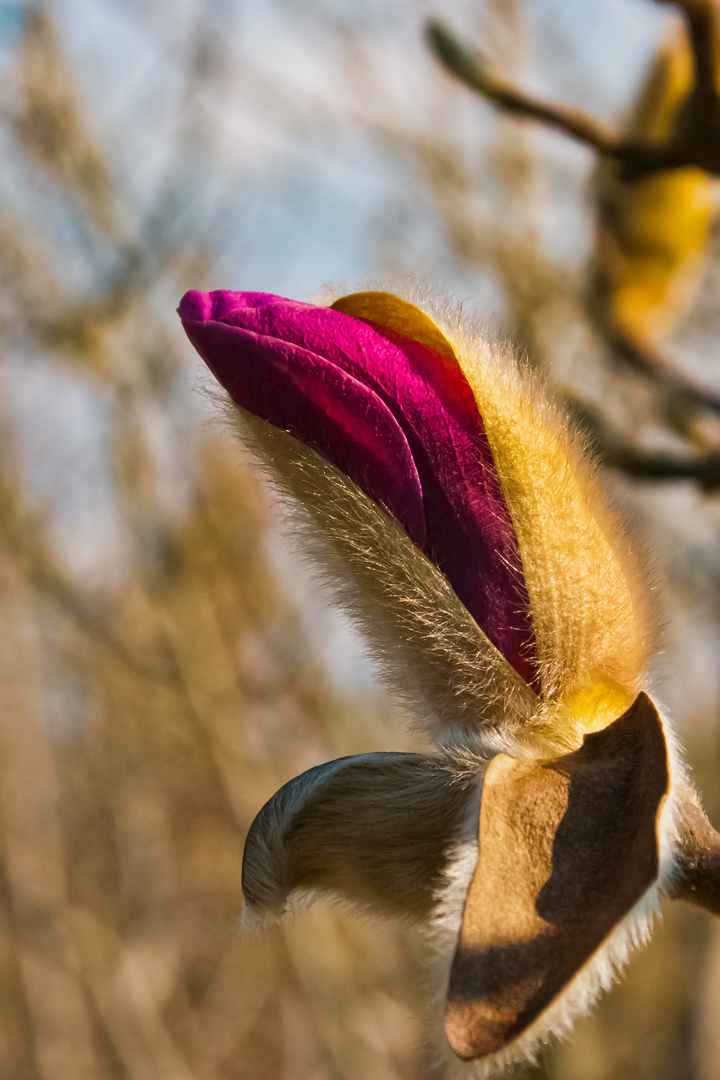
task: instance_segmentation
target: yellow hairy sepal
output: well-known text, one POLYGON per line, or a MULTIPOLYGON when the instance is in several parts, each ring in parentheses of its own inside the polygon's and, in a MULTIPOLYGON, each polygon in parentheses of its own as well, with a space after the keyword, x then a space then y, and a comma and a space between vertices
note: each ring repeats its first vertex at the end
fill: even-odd
POLYGON ((648 654, 646 615, 637 578, 636 558, 618 517, 608 508, 606 494, 598 489, 592 461, 532 379, 520 372, 510 353, 491 349, 471 334, 467 339, 453 332, 452 339, 421 308, 392 294, 368 291, 342 297, 332 307, 425 345, 460 366, 475 396, 516 533, 536 637, 542 684, 541 702, 533 725, 536 736, 543 734, 554 744, 570 748, 579 746, 585 733, 603 728, 629 708, 645 678, 648 654))
POLYGON ((470 341, 455 344, 459 362, 475 394, 518 540, 537 643, 545 716, 537 719, 548 724, 558 741, 567 746, 580 745, 583 731, 595 730, 624 712, 642 685, 648 660, 648 632, 636 556, 619 519, 607 505, 606 494, 599 489, 591 459, 532 380, 518 371, 508 354, 498 363, 487 363, 470 341))

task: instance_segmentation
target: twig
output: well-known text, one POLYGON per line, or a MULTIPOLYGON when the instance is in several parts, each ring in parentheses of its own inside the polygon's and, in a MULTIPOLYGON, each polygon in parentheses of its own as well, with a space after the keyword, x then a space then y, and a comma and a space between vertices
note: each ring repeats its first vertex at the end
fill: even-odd
POLYGON ((465 48, 454 35, 439 22, 432 19, 427 25, 427 34, 430 45, 436 56, 449 72, 469 87, 513 114, 552 126, 603 154, 614 156, 618 151, 620 142, 618 133, 610 127, 602 124, 584 112, 559 103, 541 102, 490 75, 482 56, 465 48))
POLYGON ((715 26, 717 13, 713 2, 685 0, 680 6, 686 11, 699 79, 682 109, 682 122, 663 145, 623 138, 617 130, 601 123, 582 111, 560 103, 540 101, 489 74, 483 56, 466 48, 441 22, 433 20, 427 24, 427 35, 432 50, 447 70, 466 85, 514 115, 537 121, 554 128, 621 164, 625 178, 691 165, 720 176, 720 102, 711 65, 714 61, 714 48, 704 37, 708 35, 707 26, 715 26))
MULTIPOLYGON (((715 0, 656 0, 682 8, 687 19, 696 69, 694 88, 683 107, 681 121, 667 142, 659 145, 623 139, 617 131, 581 111, 559 103, 541 102, 491 75, 482 56, 467 49, 440 22, 432 21, 427 26, 428 39, 435 54, 448 71, 466 85, 513 115, 537 121, 560 131, 619 163, 625 179, 636 178, 643 174, 691 164, 720 175, 720 103, 715 76, 718 29, 718 11, 715 0)), ((683 398, 691 405, 720 414, 720 392, 699 384, 677 370, 661 352, 650 344, 632 338, 617 325, 607 323, 602 327, 607 340, 627 363, 650 377, 666 390, 683 398)), ((662 454, 651 458, 628 454, 622 455, 622 470, 649 477, 688 476, 714 489, 717 485, 714 454, 701 459, 676 459, 662 454)))
POLYGON ((679 109, 671 140, 680 163, 694 164, 712 173, 720 173, 720 97, 717 79, 720 61, 720 11, 717 0, 656 0, 680 9, 685 19, 692 54, 694 70, 691 88, 685 101, 679 109))
POLYGON ((715 914, 720 915, 720 836, 710 823, 700 806, 694 800, 681 803, 676 852, 681 872, 672 880, 668 893, 671 898, 682 899, 700 906, 715 914))
POLYGON ((705 492, 720 490, 720 448, 715 448, 707 453, 693 456, 661 452, 643 451, 609 425, 589 406, 567 395, 566 403, 579 426, 590 436, 596 452, 606 465, 636 479, 659 482, 683 479, 695 482, 705 492))
POLYGON ((718 70, 719 22, 716 0, 656 0, 656 2, 680 9, 685 17, 693 56, 694 68, 694 81, 692 94, 706 102, 713 101, 718 102, 718 94, 716 76, 718 70))
POLYGON ((632 367, 641 372, 652 377, 654 381, 670 393, 683 398, 691 406, 705 408, 720 415, 720 391, 697 383, 688 375, 679 371, 663 353, 651 343, 643 341, 629 334, 615 323, 609 322, 603 328, 608 343, 615 349, 616 353, 632 367))

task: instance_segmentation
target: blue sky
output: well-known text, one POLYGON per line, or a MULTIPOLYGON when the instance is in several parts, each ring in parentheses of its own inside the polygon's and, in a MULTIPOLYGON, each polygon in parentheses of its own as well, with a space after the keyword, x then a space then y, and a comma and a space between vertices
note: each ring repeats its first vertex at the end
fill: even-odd
MULTIPOLYGON (((439 96, 454 102, 441 116, 453 138, 477 139, 488 123, 488 107, 448 81, 428 55, 421 36, 425 17, 440 12, 449 24, 480 43, 482 4, 401 0, 389 3, 336 0, 303 5, 280 0, 219 0, 204 5, 205 23, 221 38, 225 69, 209 79, 198 108, 213 129, 206 159, 185 162, 183 179, 195 227, 216 246, 227 282, 307 297, 326 281, 358 282, 378 275, 378 230, 385 217, 400 213, 412 216, 420 254, 437 253, 438 266, 425 269, 430 276, 454 276, 450 287, 473 288, 443 251, 441 238, 427 223, 427 209, 405 198, 403 168, 369 133, 369 127, 382 121, 425 134, 431 130, 439 96), (348 71, 363 64, 376 75, 365 94, 348 79, 348 71)), ((101 140, 118 158, 135 207, 152 198, 177 129, 185 60, 198 31, 191 0, 160 1, 148 6, 129 0, 58 0, 51 6, 74 69, 91 102, 93 123, 101 140)), ((612 0, 602 5, 555 0, 526 3, 522 62, 512 74, 534 90, 557 95, 587 93, 587 106, 612 114, 630 94, 662 23, 662 14, 650 0, 612 0)), ((12 38, 17 14, 9 18, 7 35, 12 38)))

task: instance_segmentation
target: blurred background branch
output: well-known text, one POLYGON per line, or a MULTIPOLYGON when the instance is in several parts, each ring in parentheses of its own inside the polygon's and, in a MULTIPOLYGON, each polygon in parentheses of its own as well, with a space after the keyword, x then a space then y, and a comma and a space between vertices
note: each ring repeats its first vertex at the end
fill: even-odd
MULTIPOLYGON (((661 44, 624 130, 613 128, 572 107, 539 101, 491 75, 484 57, 469 50, 439 21, 428 22, 428 42, 448 73, 511 115, 553 127, 588 146, 599 155, 595 187, 597 213, 596 282, 588 301, 615 355, 650 379, 665 397, 673 397, 686 414, 706 410, 720 414, 720 391, 682 371, 665 353, 661 343, 689 306, 696 289, 716 211, 717 185, 710 174, 718 174, 720 163, 720 99, 717 82, 719 35, 717 0, 691 0, 677 5, 687 18, 687 32, 676 29, 661 44)), ((607 462, 635 477, 707 476, 708 457, 704 454, 694 463, 658 455, 619 453, 617 442, 603 447, 606 429, 594 423, 592 430, 607 462)), ((709 457, 710 471, 719 447, 709 457)))
POLYGON ((649 173, 691 166, 716 174, 720 173, 720 96, 717 79, 719 26, 717 0, 655 0, 681 9, 686 17, 692 64, 692 79, 683 105, 681 121, 661 140, 649 139, 646 131, 624 133, 600 122, 581 110, 555 102, 543 102, 494 77, 489 71, 483 56, 468 49, 438 20, 429 21, 427 29, 429 43, 440 61, 450 73, 475 91, 514 115, 539 122, 554 128, 618 163, 626 177, 637 177, 649 173))

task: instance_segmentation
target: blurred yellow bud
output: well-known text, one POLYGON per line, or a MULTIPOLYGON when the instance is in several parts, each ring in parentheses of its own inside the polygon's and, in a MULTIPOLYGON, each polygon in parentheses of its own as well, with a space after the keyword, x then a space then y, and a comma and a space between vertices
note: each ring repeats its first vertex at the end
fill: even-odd
MULTIPOLYGON (((693 302, 703 271, 717 198, 717 180, 701 169, 689 166, 625 178, 617 164, 603 159, 596 173, 597 227, 597 281, 607 320, 629 339, 641 344, 656 344, 670 333, 693 302)), ((693 61, 687 37, 680 27, 663 40, 643 83, 625 131, 626 139, 661 144, 667 142, 683 121, 683 107, 693 82, 693 61)))

